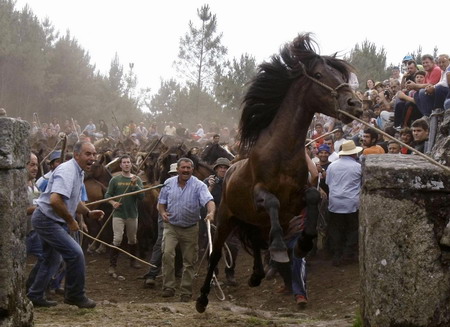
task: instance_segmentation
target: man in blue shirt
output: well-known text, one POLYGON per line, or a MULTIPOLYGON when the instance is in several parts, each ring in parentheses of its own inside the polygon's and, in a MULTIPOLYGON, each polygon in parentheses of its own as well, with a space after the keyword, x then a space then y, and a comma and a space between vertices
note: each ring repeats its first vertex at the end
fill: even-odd
POLYGON ((329 202, 328 206, 329 212, 329 222, 328 227, 334 253, 333 262, 333 266, 340 266, 344 260, 357 260, 358 230, 359 225, 358 221, 359 199, 361 184, 361 166, 357 159, 357 155, 364 148, 356 146, 352 140, 348 140, 343 143, 339 153, 340 158, 329 165, 327 170, 326 183, 329 188, 329 202))
POLYGON ((191 159, 185 158, 180 158, 177 163, 177 168, 178 176, 172 177, 166 180, 159 196, 158 205, 158 210, 163 220, 164 228, 162 249, 163 247, 162 271, 163 269, 163 297, 174 297, 176 287, 174 262, 175 254, 175 248, 179 243, 183 258, 183 272, 180 289, 182 303, 190 301, 192 294, 192 282, 194 275, 194 265, 196 260, 198 248, 198 224, 200 217, 200 208, 206 205, 207 211, 206 219, 211 221, 214 219, 215 209, 214 200, 207 187, 202 181, 193 176, 194 165, 191 159))
POLYGON ((78 243, 69 235, 69 231, 79 231, 79 225, 75 219, 76 213, 86 215, 93 219, 100 219, 104 216, 104 212, 100 210, 90 211, 81 200, 81 193, 85 171, 89 171, 95 160, 95 148, 90 142, 77 142, 74 147, 74 158, 58 166, 50 177, 45 191, 37 201, 37 207, 32 216, 32 225, 42 241, 43 249, 43 261, 40 266, 34 281, 27 294, 34 306, 46 307, 55 306, 58 302, 46 300, 44 295, 52 275, 50 271, 54 271, 54 267, 60 264, 60 254, 66 264, 65 298, 64 302, 82 308, 93 308, 97 304, 85 295, 85 263, 83 251, 78 243))

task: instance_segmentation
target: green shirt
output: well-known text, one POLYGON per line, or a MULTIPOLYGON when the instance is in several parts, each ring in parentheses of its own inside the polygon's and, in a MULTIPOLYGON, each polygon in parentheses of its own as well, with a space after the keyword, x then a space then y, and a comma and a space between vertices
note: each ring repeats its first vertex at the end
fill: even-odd
MULTIPOLYGON (((140 190, 144 187, 142 181, 138 176, 135 186, 130 186, 131 181, 131 177, 126 177, 121 174, 112 178, 109 183, 105 198, 111 197, 124 194, 126 189, 128 193, 140 190)), ((113 216, 125 219, 130 218, 138 219, 137 199, 144 199, 144 193, 141 193, 124 197, 117 199, 117 201, 123 204, 119 208, 115 209, 113 216)))

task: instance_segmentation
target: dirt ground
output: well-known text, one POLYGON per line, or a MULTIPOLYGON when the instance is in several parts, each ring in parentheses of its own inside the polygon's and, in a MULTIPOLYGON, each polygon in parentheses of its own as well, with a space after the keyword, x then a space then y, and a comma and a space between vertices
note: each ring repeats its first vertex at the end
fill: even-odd
MULTIPOLYGON (((297 308, 292 295, 282 295, 274 292, 283 283, 279 276, 271 280, 263 280, 259 287, 251 288, 246 284, 251 272, 252 258, 242 250, 237 265, 237 287, 222 286, 226 297, 226 301, 219 301, 212 290, 209 298, 210 302, 204 314, 198 314, 195 309, 195 301, 207 269, 204 262, 199 270, 199 277, 195 280, 193 301, 188 303, 179 302, 179 295, 169 299, 161 297, 161 279, 157 278, 157 287, 153 289, 143 288, 144 280, 141 278, 146 271, 146 267, 138 270, 128 267, 128 261, 123 255, 119 256, 118 274, 124 278, 114 279, 107 274, 108 258, 106 254, 87 255, 87 295, 97 302, 97 308, 89 310, 63 304, 63 296, 53 294, 50 298, 59 301, 58 306, 51 308, 35 308, 34 313, 35 326, 125 326, 129 327, 140 326, 156 327, 163 326, 181 327, 212 326, 275 326, 279 327, 298 326, 330 326, 337 327, 352 326, 358 309, 359 289, 358 265, 354 264, 341 267, 333 267, 330 261, 319 257, 308 260, 308 292, 309 302, 305 308, 297 308)), ((219 280, 224 275, 222 266, 219 280)))

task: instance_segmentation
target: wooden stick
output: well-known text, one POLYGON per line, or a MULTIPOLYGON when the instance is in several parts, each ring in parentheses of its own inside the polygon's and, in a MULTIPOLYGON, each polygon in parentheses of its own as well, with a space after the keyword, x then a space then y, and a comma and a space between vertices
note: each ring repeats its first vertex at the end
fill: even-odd
POLYGON ((157 268, 156 266, 145 261, 131 254, 120 248, 113 245, 107 243, 99 239, 93 237, 80 229, 79 232, 83 235, 97 242, 99 242, 111 248, 117 249, 130 257, 136 260, 140 261, 140 262, 152 267, 157 268))
POLYGON ((311 144, 316 141, 329 135, 334 133, 339 130, 337 129, 333 129, 335 130, 326 133, 312 140, 305 145, 305 147, 309 146, 311 144))
POLYGON ((381 130, 376 127, 372 126, 368 123, 344 111, 339 109, 338 111, 343 114, 375 130, 384 136, 388 137, 390 139, 395 141, 408 149, 412 151, 416 154, 422 157, 427 160, 433 164, 438 166, 448 173, 450 173, 450 168, 436 161, 432 158, 426 155, 414 148, 410 146, 381 130))
POLYGON ((149 191, 153 189, 160 188, 161 188, 165 185, 164 184, 160 184, 155 186, 147 188, 144 188, 140 190, 127 193, 100 200, 93 202, 87 203, 84 205, 89 206, 90 206, 107 202, 111 200, 113 200, 124 197, 141 193, 149 191))

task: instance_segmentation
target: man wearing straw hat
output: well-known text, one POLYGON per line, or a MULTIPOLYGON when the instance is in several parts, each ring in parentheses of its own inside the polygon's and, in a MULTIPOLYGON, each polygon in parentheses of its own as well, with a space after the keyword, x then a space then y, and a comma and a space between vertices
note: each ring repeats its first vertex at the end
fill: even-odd
POLYGON ((363 148, 355 145, 354 140, 348 140, 343 143, 339 153, 340 158, 329 165, 327 170, 326 183, 329 188, 329 223, 328 227, 334 253, 332 265, 337 266, 341 265, 346 261, 357 260, 358 227, 359 225, 358 220, 359 198, 361 186, 361 166, 357 159, 357 154, 361 152, 363 148))

